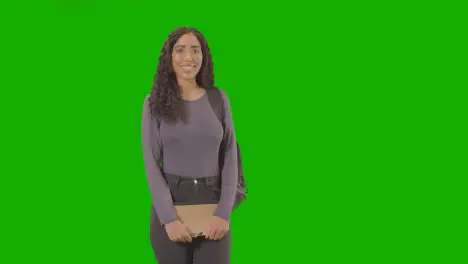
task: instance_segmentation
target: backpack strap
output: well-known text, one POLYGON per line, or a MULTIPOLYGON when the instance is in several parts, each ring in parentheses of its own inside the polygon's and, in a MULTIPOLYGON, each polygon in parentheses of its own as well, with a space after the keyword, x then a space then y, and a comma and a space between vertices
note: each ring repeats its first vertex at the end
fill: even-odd
POLYGON ((214 87, 210 89, 207 89, 207 93, 210 104, 217 117, 219 121, 222 125, 223 126, 223 130, 225 129, 224 118, 224 104, 221 92, 216 88, 214 87))
MULTIPOLYGON (((214 87, 213 88, 207 89, 207 91, 208 99, 212 108, 223 128, 223 135, 226 133, 226 128, 224 120, 224 113, 225 115, 224 106, 224 101, 221 92, 218 88, 214 87)), ((219 168, 223 168, 224 162, 224 155, 226 147, 226 142, 227 144, 226 138, 223 136, 223 139, 220 146, 219 168)))
MULTIPOLYGON (((225 112, 224 105, 224 101, 221 93, 219 89, 214 87, 208 90, 207 88, 208 98, 211 106, 223 127, 223 131, 226 131, 225 127, 224 118, 225 112)), ((239 197, 239 195, 236 195, 236 207, 246 199, 247 187, 243 174, 243 170, 239 145, 236 141, 237 150, 238 172, 238 184, 244 191, 243 197, 239 197)), ((223 167, 224 159, 224 152, 226 148, 226 140, 224 136, 220 148, 220 154, 219 165, 221 169, 223 167)))

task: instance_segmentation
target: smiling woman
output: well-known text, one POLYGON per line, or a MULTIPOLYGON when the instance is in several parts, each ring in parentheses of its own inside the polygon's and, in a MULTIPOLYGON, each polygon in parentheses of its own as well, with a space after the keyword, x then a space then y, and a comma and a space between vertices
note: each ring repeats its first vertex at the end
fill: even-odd
POLYGON ((183 27, 175 30, 170 34, 162 50, 151 94, 145 98, 143 107, 142 136, 145 168, 152 200, 152 207, 150 237, 155 256, 159 264, 179 264, 229 263, 231 242, 230 224, 231 212, 246 198, 242 186, 238 184, 238 154, 229 101, 225 92, 215 87, 212 60, 208 45, 202 34, 194 28, 183 27), (206 227, 205 231, 195 235, 179 217, 176 210, 182 205, 214 205, 213 210, 203 222, 206 227), (218 102, 214 108, 213 98, 219 98, 218 102), (222 116, 214 109, 222 109, 222 116))

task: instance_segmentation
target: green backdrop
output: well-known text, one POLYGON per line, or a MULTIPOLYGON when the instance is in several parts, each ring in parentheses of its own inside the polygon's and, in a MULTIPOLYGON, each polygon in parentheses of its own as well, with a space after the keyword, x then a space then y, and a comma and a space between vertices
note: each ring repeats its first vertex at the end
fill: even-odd
POLYGON ((465 62, 457 50, 463 46, 461 8, 431 4, 407 4, 366 2, 248 1, 99 1, 57 0, 53 1, 3 1, 0 5, 2 40, 2 69, 1 90, 2 134, 0 263, 154 263, 148 236, 150 199, 143 166, 140 134, 143 99, 150 91, 161 47, 170 31, 179 26, 195 26, 206 36, 213 55, 217 85, 228 93, 233 110, 236 131, 242 150, 249 196, 233 217, 233 263, 465 263, 467 249, 462 246, 466 190, 460 179, 466 172, 466 150, 460 136, 465 135, 466 115, 462 115, 466 104, 460 91, 466 80, 458 80, 465 62))

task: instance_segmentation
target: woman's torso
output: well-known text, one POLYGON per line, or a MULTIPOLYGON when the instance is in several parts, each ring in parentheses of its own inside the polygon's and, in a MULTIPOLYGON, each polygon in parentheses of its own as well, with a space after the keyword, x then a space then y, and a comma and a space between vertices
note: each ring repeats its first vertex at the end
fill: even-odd
POLYGON ((223 136, 223 128, 216 116, 211 107, 206 92, 202 97, 193 101, 185 101, 187 116, 187 123, 180 121, 174 124, 169 124, 161 120, 159 131, 162 147, 163 170, 168 173, 186 177, 204 177, 217 176, 219 173, 219 149, 223 136))

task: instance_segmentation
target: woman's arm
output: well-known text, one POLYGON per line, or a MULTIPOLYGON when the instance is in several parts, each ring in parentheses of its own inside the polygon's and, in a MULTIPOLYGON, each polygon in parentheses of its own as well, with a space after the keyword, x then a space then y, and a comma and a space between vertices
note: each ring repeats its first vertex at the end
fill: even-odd
POLYGON ((224 103, 224 119, 225 129, 224 134, 225 146, 223 150, 225 152, 220 156, 224 157, 223 166, 221 169, 222 184, 221 189, 221 196, 216 210, 215 215, 229 221, 234 204, 237 190, 238 178, 237 147, 232 115, 229 99, 224 91, 220 89, 224 103))
POLYGON ((159 138, 159 130, 156 125, 155 120, 152 119, 150 109, 149 101, 147 96, 144 101, 142 121, 142 144, 145 169, 151 195, 153 205, 160 221, 162 225, 164 225, 177 219, 175 212, 171 194, 163 175, 160 167, 162 154, 162 149, 159 138))

